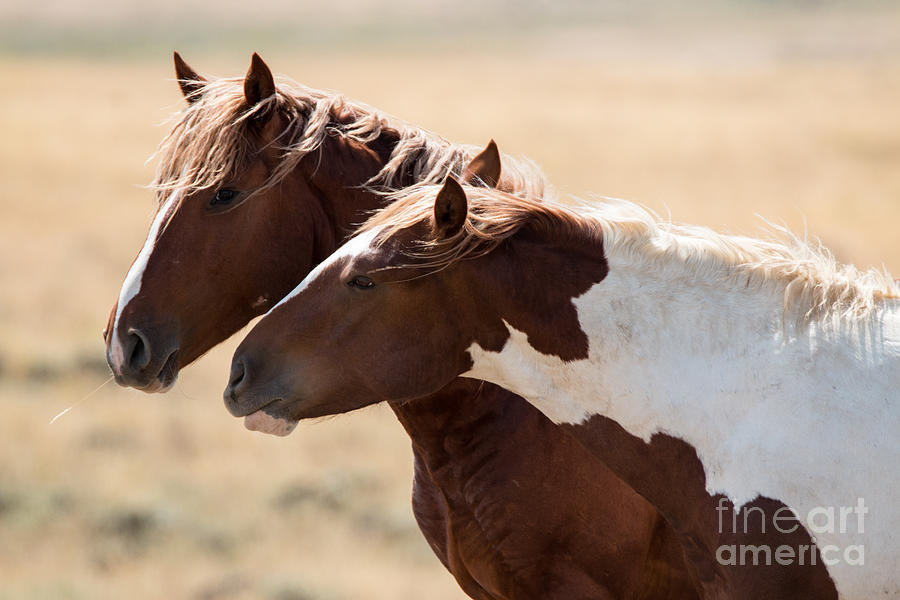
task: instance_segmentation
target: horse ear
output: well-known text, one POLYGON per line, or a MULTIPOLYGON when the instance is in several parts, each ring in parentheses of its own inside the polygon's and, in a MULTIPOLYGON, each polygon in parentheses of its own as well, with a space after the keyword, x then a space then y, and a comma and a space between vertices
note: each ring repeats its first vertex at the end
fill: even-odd
POLYGON ((244 84, 244 88, 245 98, 249 107, 253 107, 262 100, 266 99, 275 93, 275 85, 273 76, 269 68, 257 53, 253 53, 251 61, 251 65, 247 73, 244 84))
POLYGON ((448 176, 435 199, 434 214, 434 224, 435 234, 440 237, 451 237, 461 230, 466 220, 467 214, 467 201, 465 193, 461 185, 452 176, 448 176))
POLYGON ((488 187, 492 188, 496 188, 500 178, 501 170, 501 161, 499 151, 495 141, 491 139, 486 148, 471 160, 464 172, 462 182, 473 185, 478 185, 482 183, 488 187))
POLYGON ((185 62, 177 51, 173 54, 176 78, 183 94, 188 103, 192 103, 199 99, 199 94, 203 87, 208 82, 185 62))

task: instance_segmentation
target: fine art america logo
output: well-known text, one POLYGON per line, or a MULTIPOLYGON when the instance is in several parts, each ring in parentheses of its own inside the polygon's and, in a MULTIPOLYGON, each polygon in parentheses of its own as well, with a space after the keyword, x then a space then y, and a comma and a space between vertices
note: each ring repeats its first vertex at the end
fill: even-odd
MULTIPOLYGON (((865 561, 865 547, 861 544, 853 544, 842 547, 830 543, 817 545, 817 536, 825 536, 833 540, 836 534, 849 534, 856 539, 863 533, 865 516, 869 511, 862 498, 858 498, 856 506, 816 507, 810 510, 802 521, 812 538, 811 543, 794 546, 785 544, 777 546, 744 544, 722 545, 717 550, 717 561, 723 565, 815 565, 820 560, 828 567, 842 562, 849 565, 863 565, 865 561)), ((792 534, 801 528, 801 520, 790 508, 782 507, 769 516, 761 507, 748 507, 741 511, 733 510, 726 499, 720 498, 717 508, 719 533, 745 534, 750 532, 766 534, 770 532, 792 534), (731 518, 726 517, 731 512, 731 518)))

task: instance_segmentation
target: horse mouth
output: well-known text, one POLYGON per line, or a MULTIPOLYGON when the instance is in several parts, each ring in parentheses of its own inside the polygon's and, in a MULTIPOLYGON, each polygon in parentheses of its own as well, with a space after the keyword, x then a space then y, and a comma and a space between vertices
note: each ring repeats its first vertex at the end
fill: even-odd
POLYGON ((169 391, 174 385, 178 377, 178 372, 177 351, 173 351, 169 356, 157 375, 145 386, 139 388, 141 391, 149 393, 164 393, 169 391))

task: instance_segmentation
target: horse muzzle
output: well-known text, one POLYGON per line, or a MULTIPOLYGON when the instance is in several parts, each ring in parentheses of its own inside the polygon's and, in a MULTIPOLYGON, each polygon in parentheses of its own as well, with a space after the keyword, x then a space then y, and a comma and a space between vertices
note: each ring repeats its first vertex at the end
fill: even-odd
POLYGON ((170 390, 178 376, 177 345, 166 335, 151 335, 149 331, 130 326, 125 332, 114 332, 108 341, 106 356, 116 382, 121 386, 134 388, 147 392, 164 392, 170 390))
POLYGON ((256 390, 250 377, 251 373, 247 359, 241 356, 236 356, 233 360, 228 384, 223 394, 226 407, 234 417, 244 417, 244 424, 247 429, 278 436, 288 436, 297 425, 298 420, 280 414, 285 407, 282 398, 264 385, 256 390))

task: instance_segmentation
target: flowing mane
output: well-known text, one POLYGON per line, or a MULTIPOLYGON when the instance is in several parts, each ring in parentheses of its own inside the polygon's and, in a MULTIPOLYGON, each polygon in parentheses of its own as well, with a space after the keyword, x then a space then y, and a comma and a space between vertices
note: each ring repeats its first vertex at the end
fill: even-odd
MULTIPOLYGON (((204 84, 184 110, 175 115, 172 130, 161 142, 154 156, 159 160, 156 175, 150 187, 160 193, 175 189, 197 190, 215 187, 238 174, 258 150, 251 135, 255 116, 278 110, 285 118, 286 125, 273 141, 283 150, 283 160, 257 192, 273 187, 289 174, 303 157, 319 148, 328 135, 339 135, 364 143, 377 139, 384 131, 393 131, 399 138, 387 163, 366 184, 375 191, 388 192, 406 185, 420 185, 441 182, 449 173, 458 176, 480 147, 454 144, 428 131, 409 124, 364 104, 350 100, 339 94, 312 89, 284 78, 278 78, 276 93, 248 109, 243 90, 243 78, 220 78, 204 84)), ((541 197, 551 193, 550 187, 540 169, 530 161, 503 155, 503 172, 499 186, 513 194, 541 197)))
MULTIPOLYGON (((714 282, 729 280, 744 287, 775 285, 783 292, 785 314, 795 315, 799 324, 830 314, 846 317, 865 316, 887 300, 900 298, 900 287, 885 269, 858 270, 855 266, 839 264, 830 252, 820 244, 807 241, 780 227, 769 240, 721 234, 704 227, 676 224, 661 219, 644 208, 624 200, 606 199, 602 202, 573 201, 567 205, 556 199, 517 197, 495 190, 465 186, 469 212, 465 225, 457 235, 445 240, 423 240, 410 254, 422 267, 441 269, 463 259, 477 257, 491 251, 526 225, 554 236, 580 234, 581 238, 601 242, 606 255, 627 256, 636 260, 680 269, 679 276, 714 282)), ((394 202, 368 220, 357 233, 376 231, 376 243, 381 243, 400 230, 419 224, 432 222, 435 197, 440 188, 433 185, 394 193, 394 202)))

